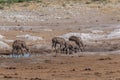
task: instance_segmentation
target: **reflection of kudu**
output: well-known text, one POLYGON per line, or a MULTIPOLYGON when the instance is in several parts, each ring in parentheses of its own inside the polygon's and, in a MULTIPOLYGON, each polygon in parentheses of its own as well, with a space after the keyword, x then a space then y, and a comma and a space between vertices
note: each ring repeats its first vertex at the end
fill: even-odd
POLYGON ((66 41, 65 44, 65 48, 66 54, 72 54, 74 51, 75 53, 79 51, 79 46, 73 41, 66 41))
POLYGON ((78 45, 80 50, 83 51, 85 51, 84 47, 85 47, 81 39, 78 38, 80 37, 75 36, 71 36, 70 38, 69 36, 69 41, 73 41, 78 45))
POLYGON ((60 47, 61 52, 63 48, 65 43, 65 39, 60 37, 55 37, 53 38, 52 39, 52 48, 55 48, 55 51, 58 43, 60 47))
POLYGON ((24 53, 29 53, 29 50, 25 42, 21 40, 15 40, 12 45, 13 50, 12 48, 12 54, 20 54, 24 55, 24 53))

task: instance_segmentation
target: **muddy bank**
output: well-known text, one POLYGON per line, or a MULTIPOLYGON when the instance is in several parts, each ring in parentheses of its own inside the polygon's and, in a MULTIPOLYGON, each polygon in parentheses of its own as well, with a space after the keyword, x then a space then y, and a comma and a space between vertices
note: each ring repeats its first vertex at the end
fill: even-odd
POLYGON ((67 79, 72 80, 77 79, 75 80, 83 79, 87 80, 88 78, 89 80, 98 79, 106 80, 113 79, 111 80, 120 78, 119 77, 119 59, 119 55, 105 55, 97 56, 99 55, 85 56, 63 56, 57 55, 56 57, 52 56, 41 56, 26 58, 0 58, 0 75, 1 75, 0 79, 5 80, 3 79, 21 80, 19 79, 26 80, 35 80, 33 79, 42 80, 51 80, 56 79, 61 80, 65 80, 67 79))

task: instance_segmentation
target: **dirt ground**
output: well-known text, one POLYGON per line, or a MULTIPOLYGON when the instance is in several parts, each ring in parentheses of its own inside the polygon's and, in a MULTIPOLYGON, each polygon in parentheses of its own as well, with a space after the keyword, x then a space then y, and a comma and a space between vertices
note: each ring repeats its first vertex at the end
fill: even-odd
POLYGON ((120 63, 120 56, 118 55, 95 55, 83 56, 65 55, 58 55, 56 56, 52 55, 47 56, 43 55, 40 56, 36 55, 38 56, 33 56, 29 58, 0 58, 0 79, 3 80, 94 80, 119 80, 120 78, 120 67, 119 69, 120 63))
POLYGON ((41 51, 39 48, 36 50, 40 51, 36 54, 35 49, 33 51, 35 52, 29 57, 13 58, 3 55, 0 56, 0 80, 120 80, 120 54, 119 56, 120 50, 120 37, 116 38, 108 39, 93 40, 83 41, 86 46, 85 48, 85 52, 80 52, 69 55, 58 53, 57 55, 53 52, 51 52, 51 39, 56 36, 60 36, 65 34, 68 33, 93 33, 94 30, 99 30, 103 32, 95 33, 93 34, 109 34, 115 29, 120 29, 120 5, 118 4, 85 4, 73 3, 67 4, 63 6, 56 4, 50 4, 47 6, 36 3, 24 3, 20 4, 15 4, 9 8, 5 8, 4 10, 0 10, 0 34, 5 36, 5 40, 4 40, 0 40, 5 42, 11 46, 12 42, 6 41, 7 40, 11 40, 20 39, 22 39, 17 37, 15 36, 29 34, 34 36, 38 36, 43 38, 43 40, 32 41, 21 38, 25 41, 31 50, 33 45, 41 45, 46 47, 42 48, 42 49, 46 49, 45 51, 41 51))

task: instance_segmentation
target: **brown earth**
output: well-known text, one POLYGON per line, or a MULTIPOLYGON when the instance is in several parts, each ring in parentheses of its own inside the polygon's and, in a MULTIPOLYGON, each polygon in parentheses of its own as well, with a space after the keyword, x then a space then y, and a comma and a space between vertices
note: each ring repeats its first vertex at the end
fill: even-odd
POLYGON ((0 58, 0 64, 1 62, 0 71, 0 80, 94 80, 119 80, 120 78, 120 67, 119 69, 120 63, 120 56, 118 55, 104 55, 80 56, 76 56, 70 55, 64 56, 66 55, 59 56, 61 55, 53 56, 47 56, 43 55, 41 56, 37 56, 29 58, 20 58, 22 59, 17 58, 11 59, 13 58, 0 58))

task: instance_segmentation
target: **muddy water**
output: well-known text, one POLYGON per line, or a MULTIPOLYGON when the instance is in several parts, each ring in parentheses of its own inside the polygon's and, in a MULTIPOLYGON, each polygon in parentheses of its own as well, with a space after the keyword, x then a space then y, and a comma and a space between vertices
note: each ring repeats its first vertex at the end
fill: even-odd
POLYGON ((21 58, 19 57, 27 58, 31 56, 28 52, 27 54, 21 55, 15 54, 11 54, 7 57, 14 58, 21 58))
POLYGON ((28 58, 32 56, 32 55, 28 53, 23 55, 13 54, 1 54, 0 57, 7 58, 28 58))

